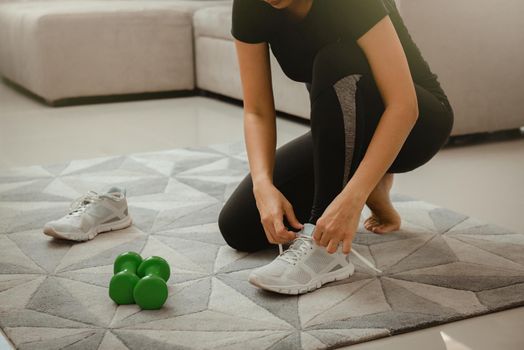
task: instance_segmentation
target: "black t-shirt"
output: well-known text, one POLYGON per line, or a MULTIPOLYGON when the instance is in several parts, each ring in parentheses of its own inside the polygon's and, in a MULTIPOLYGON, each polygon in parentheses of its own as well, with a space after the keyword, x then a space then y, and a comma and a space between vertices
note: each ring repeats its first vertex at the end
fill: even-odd
POLYGON ((362 51, 356 41, 386 15, 389 15, 398 35, 407 58, 413 81, 431 92, 449 107, 449 103, 446 95, 440 85, 437 75, 433 73, 409 33, 399 13, 394 0, 314 0, 309 11, 305 17, 301 19, 293 18, 286 9, 277 9, 262 0, 233 0, 231 33, 234 38, 247 43, 256 43, 267 42, 286 76, 295 81, 311 83, 312 66, 316 52, 328 43, 343 40, 354 45, 356 50, 362 51))

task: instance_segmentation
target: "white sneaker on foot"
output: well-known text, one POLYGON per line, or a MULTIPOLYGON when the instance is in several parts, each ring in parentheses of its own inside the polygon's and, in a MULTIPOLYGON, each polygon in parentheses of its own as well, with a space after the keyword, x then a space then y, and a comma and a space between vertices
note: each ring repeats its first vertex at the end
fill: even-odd
MULTIPOLYGON (((280 254, 269 264, 253 270, 248 277, 250 283, 263 289, 285 294, 302 294, 319 288, 325 283, 348 278, 354 273, 355 268, 348 255, 342 253, 342 244, 340 244, 336 252, 332 254, 328 253, 325 247, 316 244, 312 237, 315 225, 310 223, 305 223, 303 229, 297 233, 298 237, 293 241, 289 248, 280 254)), ((373 265, 359 254, 355 254, 369 266, 378 271, 373 265)))
POLYGON ((79 241, 84 241, 92 239, 99 233, 114 230, 122 229, 131 225, 133 219, 129 216, 126 195, 126 190, 115 187, 111 187, 107 193, 101 194, 91 191, 78 198, 71 204, 69 213, 60 219, 51 221, 45 224, 43 231, 46 235, 58 238, 79 241))

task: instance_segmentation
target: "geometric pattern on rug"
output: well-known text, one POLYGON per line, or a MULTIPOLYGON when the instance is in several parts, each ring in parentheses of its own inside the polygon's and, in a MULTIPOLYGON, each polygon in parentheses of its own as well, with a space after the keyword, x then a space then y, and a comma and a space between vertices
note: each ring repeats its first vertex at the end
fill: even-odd
POLYGON ((73 161, 61 164, 4 169, 0 175, 0 326, 17 348, 58 349, 323 349, 352 344, 501 310, 524 305, 524 235, 409 196, 392 193, 393 204, 402 217, 402 228, 385 236, 368 232, 361 223, 371 212, 364 206, 353 247, 383 271, 380 275, 352 257, 356 270, 350 279, 330 283, 313 292, 298 296, 288 296, 259 290, 246 281, 251 269, 269 263, 279 253, 277 248, 251 253, 240 252, 228 247, 219 232, 217 218, 222 205, 249 170, 243 140, 232 143, 73 161), (91 190, 103 192, 113 185, 125 186, 133 225, 127 229, 101 234, 91 241, 80 243, 52 239, 41 232, 44 224, 65 214, 72 200, 91 190), (172 269, 168 300, 160 311, 142 311, 135 305, 115 305, 107 295, 114 257, 127 250, 139 251, 143 257, 158 255, 167 259, 172 269))

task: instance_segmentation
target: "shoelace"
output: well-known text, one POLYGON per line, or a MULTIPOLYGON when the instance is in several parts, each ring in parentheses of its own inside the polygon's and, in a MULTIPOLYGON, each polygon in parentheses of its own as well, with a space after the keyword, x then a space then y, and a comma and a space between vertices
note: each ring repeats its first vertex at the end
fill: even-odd
POLYGON ((74 200, 70 206, 70 211, 68 215, 71 216, 77 216, 84 212, 89 204, 93 203, 96 201, 100 200, 100 197, 97 192, 91 190, 86 193, 86 194, 81 196, 74 200))
POLYGON ((369 267, 375 271, 379 273, 382 273, 382 271, 374 266, 372 263, 360 254, 352 247, 351 251, 350 252, 354 253, 357 257, 369 267))
MULTIPOLYGON (((299 234, 297 237, 286 251, 283 251, 282 245, 278 243, 279 247, 279 258, 285 261, 289 262, 293 264, 299 259, 301 255, 307 251, 308 244, 303 244, 307 242, 312 244, 312 238, 306 235, 299 234)), ((354 253, 362 262, 375 271, 382 274, 382 271, 374 266, 372 263, 360 254, 352 247, 350 253, 354 253)))
POLYGON ((282 246, 283 245, 279 244, 279 249, 280 251, 279 258, 292 264, 296 263, 296 262, 301 256, 303 254, 307 251, 309 246, 307 243, 311 244, 312 240, 310 236, 299 234, 298 235, 288 249, 285 251, 282 250, 282 246))

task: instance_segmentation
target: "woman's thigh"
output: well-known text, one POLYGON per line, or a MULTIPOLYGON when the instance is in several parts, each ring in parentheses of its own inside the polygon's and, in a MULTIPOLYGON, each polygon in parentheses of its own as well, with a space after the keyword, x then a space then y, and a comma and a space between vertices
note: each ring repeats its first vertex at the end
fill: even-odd
POLYGON ((395 160, 388 171, 396 173, 407 172, 419 167, 426 163, 435 156, 438 152, 446 143, 449 138, 453 124, 453 116, 433 94, 420 85, 415 84, 418 102, 419 116, 414 126, 408 136, 395 160))
MULTIPOLYGON (((407 172, 419 167, 426 163, 438 153, 448 140, 453 124, 453 114, 447 110, 437 97, 425 88, 414 82, 418 102, 419 116, 394 161, 387 172, 392 173, 398 173, 407 172)), ((364 113, 364 139, 360 156, 361 161, 374 134, 384 110, 384 106, 378 90, 372 78, 367 80, 363 84, 361 91, 357 95, 357 113, 364 113)))
MULTIPOLYGON (((304 134, 283 145, 276 150, 273 174, 273 184, 286 198, 291 204, 298 220, 303 224, 309 218, 313 197, 314 186, 313 149, 311 132, 309 131, 304 134)), ((231 247, 243 251, 255 251, 273 246, 266 237, 253 193, 252 175, 248 173, 234 191, 223 206, 218 219, 219 228, 225 240, 231 247)), ((283 221, 286 227, 293 229, 284 216, 283 221)))

